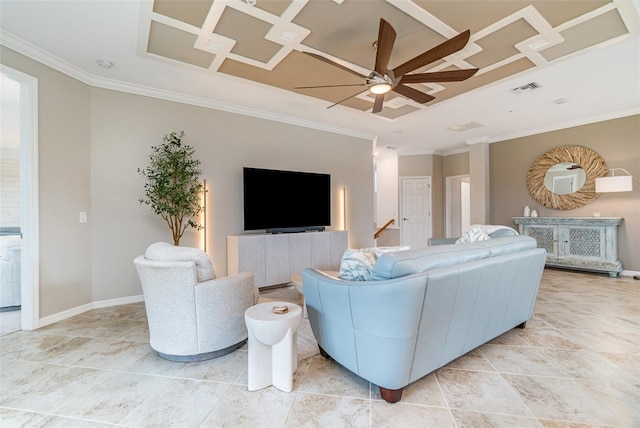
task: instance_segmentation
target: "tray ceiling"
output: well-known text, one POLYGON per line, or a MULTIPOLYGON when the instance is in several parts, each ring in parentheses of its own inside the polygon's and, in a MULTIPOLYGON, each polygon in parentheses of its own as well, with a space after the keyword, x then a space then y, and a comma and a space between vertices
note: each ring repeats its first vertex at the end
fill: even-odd
MULTIPOLYGON (((255 5, 240 0, 194 1, 156 0, 147 14, 143 14, 143 28, 140 35, 146 48, 145 55, 213 73, 222 73, 325 100, 328 106, 360 91, 352 87, 313 89, 293 89, 300 86, 351 84, 363 83, 359 77, 301 53, 310 52, 324 56, 366 76, 374 68, 375 50, 373 44, 377 37, 380 17, 386 20, 397 30, 397 38, 389 66, 393 68, 467 29, 471 30, 471 39, 464 49, 415 72, 479 68, 477 75, 463 82, 414 84, 414 88, 437 97, 424 106, 400 95, 388 93, 380 117, 393 119, 427 108, 431 105, 524 71, 540 67, 629 33, 625 20, 626 9, 621 2, 601 1, 524 1, 338 0, 256 0, 255 5)), ((341 104, 365 112, 372 110, 374 96, 366 91, 341 104)))

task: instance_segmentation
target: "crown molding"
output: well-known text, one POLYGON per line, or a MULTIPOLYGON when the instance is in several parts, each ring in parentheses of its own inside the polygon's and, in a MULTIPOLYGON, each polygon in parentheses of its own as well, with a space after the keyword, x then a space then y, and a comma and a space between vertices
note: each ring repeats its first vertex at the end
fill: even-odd
POLYGON ((374 140, 377 135, 347 128, 340 127, 287 115, 283 115, 271 112, 205 98, 188 95, 147 86, 134 84, 95 76, 7 32, 0 29, 0 44, 21 54, 31 59, 41 63, 90 86, 153 98, 212 109, 293 125, 367 140, 374 140))
POLYGON ((442 156, 447 156, 464 153, 468 153, 471 149, 468 147, 461 147, 463 148, 451 149, 452 150, 436 151, 435 155, 436 154, 442 156))
POLYGON ((640 115, 640 106, 636 106, 625 109, 582 118, 557 124, 520 131, 513 133, 496 136, 492 136, 488 142, 490 144, 503 141, 551 132, 574 127, 587 125, 600 122, 636 115, 640 115))
POLYGON ((15 36, 1 29, 0 30, 0 44, 21 54, 29 58, 45 65, 86 84, 91 85, 93 78, 90 74, 79 68, 15 36))

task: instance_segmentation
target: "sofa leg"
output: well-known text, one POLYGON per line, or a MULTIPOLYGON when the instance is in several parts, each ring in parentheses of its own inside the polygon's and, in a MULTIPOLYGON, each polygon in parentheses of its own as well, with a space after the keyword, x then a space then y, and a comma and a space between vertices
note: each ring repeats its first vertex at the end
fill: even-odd
POLYGON ((400 401, 402 396, 403 388, 398 389, 394 390, 381 387, 379 387, 381 396, 386 402, 391 403, 395 403, 400 401))
POLYGON ((522 323, 515 327, 522 329, 524 329, 526 326, 527 321, 526 323, 526 321, 522 323))
POLYGON ((333 359, 322 347, 319 347, 319 351, 322 357, 326 358, 330 360, 334 360, 333 359))

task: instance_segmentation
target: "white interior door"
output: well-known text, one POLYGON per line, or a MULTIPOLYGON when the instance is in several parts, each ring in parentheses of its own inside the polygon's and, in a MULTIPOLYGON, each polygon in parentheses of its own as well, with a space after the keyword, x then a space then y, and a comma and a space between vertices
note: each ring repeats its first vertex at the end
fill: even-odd
POLYGON ((431 177, 402 177, 400 181, 401 200, 400 209, 401 244, 412 246, 423 246, 427 244, 427 240, 431 235, 431 177))
POLYGON ((445 233, 447 238, 459 237, 470 227, 470 177, 467 175, 462 175, 458 176, 452 176, 446 177, 446 222, 445 233))

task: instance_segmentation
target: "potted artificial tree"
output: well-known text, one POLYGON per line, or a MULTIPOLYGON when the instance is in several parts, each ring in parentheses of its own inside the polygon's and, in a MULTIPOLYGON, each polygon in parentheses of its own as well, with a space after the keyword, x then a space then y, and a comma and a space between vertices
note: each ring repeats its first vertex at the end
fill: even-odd
POLYGON ((149 205, 156 215, 160 215, 168 225, 172 233, 174 245, 178 246, 180 240, 188 226, 199 230, 203 227, 193 219, 204 211, 201 202, 201 195, 205 188, 199 177, 201 172, 199 168, 200 161, 193 157, 195 149, 182 143, 184 132, 179 133, 173 132, 163 137, 164 144, 153 146, 149 165, 143 169, 138 168, 138 173, 146 178, 145 189, 145 197, 138 200, 142 204, 149 205))

